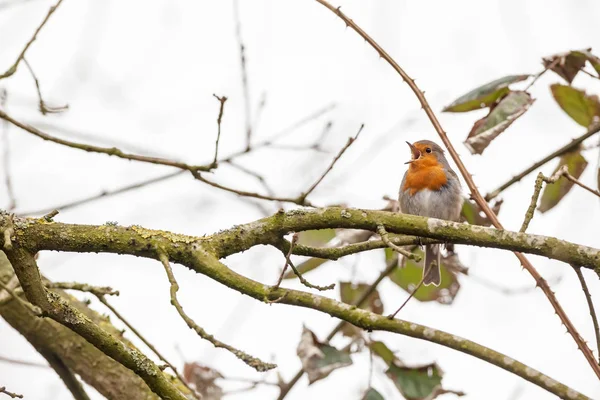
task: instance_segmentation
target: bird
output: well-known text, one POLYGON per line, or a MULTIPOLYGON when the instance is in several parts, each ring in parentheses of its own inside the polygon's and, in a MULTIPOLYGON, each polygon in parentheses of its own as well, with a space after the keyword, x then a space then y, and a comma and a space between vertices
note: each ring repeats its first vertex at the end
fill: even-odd
MULTIPOLYGON (((399 207, 401 213, 454 221, 459 221, 463 202, 462 189, 457 174, 453 171, 445 157, 443 148, 430 140, 421 140, 414 143, 406 142, 411 149, 411 159, 404 164, 409 164, 408 170, 404 173, 399 192, 399 207)), ((425 255, 423 263, 423 283, 426 287, 431 284, 439 286, 441 282, 441 253, 439 244, 425 245, 425 255)))

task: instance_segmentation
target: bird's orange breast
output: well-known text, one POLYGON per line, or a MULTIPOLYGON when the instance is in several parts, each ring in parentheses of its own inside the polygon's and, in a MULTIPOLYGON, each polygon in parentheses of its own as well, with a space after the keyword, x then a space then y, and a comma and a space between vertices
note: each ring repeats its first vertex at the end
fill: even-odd
POLYGON ((410 195, 413 195, 418 192, 425 189, 436 191, 438 190, 447 183, 447 178, 446 173, 441 165, 435 160, 417 160, 411 164, 407 172, 403 190, 410 189, 410 195))

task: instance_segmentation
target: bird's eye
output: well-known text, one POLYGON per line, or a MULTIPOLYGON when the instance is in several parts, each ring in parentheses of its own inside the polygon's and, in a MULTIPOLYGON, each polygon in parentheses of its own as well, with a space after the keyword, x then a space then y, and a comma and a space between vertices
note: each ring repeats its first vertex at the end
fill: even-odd
POLYGON ((432 149, 430 148, 426 148, 426 152, 429 153, 433 152, 432 151, 432 149))

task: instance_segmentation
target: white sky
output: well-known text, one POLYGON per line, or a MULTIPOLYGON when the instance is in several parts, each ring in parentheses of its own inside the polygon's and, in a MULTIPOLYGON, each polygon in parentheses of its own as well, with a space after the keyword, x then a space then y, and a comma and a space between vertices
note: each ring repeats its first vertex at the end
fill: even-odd
MULTIPOLYGON (((23 64, 16 75, 0 83, 9 92, 8 113, 62 137, 198 163, 208 162, 212 156, 218 104, 211 94, 228 95, 222 131, 222 155, 244 146, 244 112, 238 49, 234 34, 232 1, 64 1, 27 55, 50 105, 70 104, 68 113, 43 117, 37 111, 35 87, 23 64)), ((395 196, 409 153, 404 141, 439 140, 411 91, 388 65, 355 33, 314 0, 239 0, 254 111, 263 91, 268 101, 255 136, 259 141, 333 101, 337 108, 292 134, 286 144, 311 144, 328 120, 334 127, 324 146, 335 153, 363 122, 367 124, 363 133, 313 195, 315 204, 345 203, 353 207, 380 208, 382 195, 395 196)), ((542 56, 587 46, 600 50, 597 20, 600 4, 593 1, 356 1, 336 1, 351 18, 370 34, 417 80, 483 194, 584 131, 557 108, 547 86, 562 79, 548 72, 531 91, 537 100, 531 109, 487 148, 482 156, 471 156, 462 143, 473 122, 485 113, 441 114, 438 110, 471 89, 505 75, 539 72, 542 56)), ((600 384, 540 290, 506 297, 467 277, 461 277, 462 287, 452 307, 410 301, 400 317, 457 334, 509 355, 594 398, 600 398, 600 384)), ((173 362, 183 365, 175 345, 183 350, 186 360, 207 363, 229 376, 259 378, 258 374, 224 351, 216 351, 186 327, 169 303, 167 281, 160 263, 122 255, 42 254, 39 261, 43 273, 52 279, 113 286, 122 294, 111 302, 173 362)), ((198 323, 221 339, 262 358, 275 360, 287 381, 301 365, 295 354, 303 323, 323 338, 338 321, 318 312, 280 305, 265 306, 177 265, 181 302, 198 323)), ((150 166, 64 148, 10 128, 11 173, 20 211, 48 207, 172 171, 167 167, 150 166)), ((66 222, 96 224, 112 221, 199 235, 262 217, 254 206, 181 175, 173 180, 61 213, 56 219, 66 222)), ((552 395, 507 372, 467 355, 427 342, 385 333, 374 333, 408 362, 438 362, 445 372, 445 387, 467 392, 466 399, 506 400, 516 390, 522 390, 521 399, 554 399, 552 395)), ((576 187, 558 207, 533 219, 528 231, 600 247, 598 199, 576 187)), ((312 183, 329 163, 332 155, 267 149, 245 157, 240 163, 262 173, 280 195, 295 195, 312 183)), ((0 0, 0 71, 12 63, 53 2, 0 0)), ((552 289, 578 329, 595 351, 593 331, 587 306, 573 270, 563 263, 532 256, 533 265, 548 279, 563 278, 552 289)), ((513 288, 533 287, 533 281, 509 252, 460 247, 456 250, 473 275, 513 288)), ((368 357, 356 356, 354 366, 334 372, 328 379, 308 387, 304 377, 287 399, 324 398, 358 399, 368 380, 368 357)), ((0 363, 0 383, 30 399, 68 399, 71 395, 53 372, 0 363)), ((266 283, 274 282, 284 259, 274 249, 258 248, 225 260, 235 271, 266 283)), ((500 219, 508 230, 519 228, 533 188, 534 173, 506 192, 500 219)), ((0 320, 0 356, 43 361, 33 348, 7 324, 0 320)), ((330 264, 308 277, 323 284, 352 278, 353 259, 330 264)), ((262 190, 255 181, 226 166, 215 172, 214 180, 243 189, 262 190)), ((354 277, 369 283, 384 266, 379 253, 359 257, 354 277)), ((388 312, 405 299, 405 293, 387 281, 380 288, 388 312)), ((389 399, 400 398, 378 362, 373 385, 389 399)), ((585 152, 589 165, 581 180, 595 186, 598 149, 585 152)), ((231 399, 275 399, 277 390, 267 387, 231 399)), ((600 85, 582 74, 573 85, 598 94, 600 85)), ((592 294, 600 291, 597 277, 586 273, 592 294)), ((8 204, 6 193, 0 190, 0 206, 8 204)), ((548 175, 556 165, 551 163, 542 169, 548 175)), ((297 282, 285 283, 291 287, 303 289, 297 282)))

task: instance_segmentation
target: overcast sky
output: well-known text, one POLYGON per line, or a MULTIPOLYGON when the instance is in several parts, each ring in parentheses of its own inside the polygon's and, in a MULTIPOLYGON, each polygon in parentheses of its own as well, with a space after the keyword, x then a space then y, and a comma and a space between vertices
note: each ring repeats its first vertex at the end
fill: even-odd
MULTIPOLYGON (((69 105, 69 112, 44 117, 38 112, 35 86, 23 64, 16 75, 0 83, 8 92, 7 113, 61 137, 199 164, 212 160, 218 104, 212 93, 228 96, 222 128, 221 155, 238 150, 245 145, 243 97, 232 0, 169 0, 121 1, 65 0, 26 55, 51 106, 69 105)), ((345 203, 353 207, 382 208, 384 195, 395 196, 409 155, 405 141, 440 140, 407 85, 356 33, 314 0, 239 0, 253 117, 263 96, 267 100, 255 132, 256 142, 333 103, 335 107, 294 132, 283 143, 296 146, 316 141, 328 120, 334 124, 323 145, 330 153, 265 149, 241 158, 239 163, 262 174, 279 195, 294 196, 311 184, 363 122, 366 129, 312 196, 315 204, 345 203)), ((335 0, 347 14, 385 48, 419 84, 483 194, 585 131, 559 109, 547 86, 563 81, 553 73, 545 74, 530 92, 537 99, 532 108, 479 156, 472 156, 462 143, 473 123, 486 113, 442 114, 440 110, 459 96, 480 85, 509 74, 537 73, 542 69, 541 57, 564 51, 589 47, 600 50, 597 22, 600 4, 594 1, 477 1, 335 0)), ((506 354, 593 398, 600 398, 600 384, 540 290, 507 296, 491 290, 474 278, 462 276, 461 289, 452 307, 411 301, 399 317, 462 336, 506 354)), ((115 255, 43 253, 39 260, 41 271, 51 279, 112 286, 122 293, 112 303, 172 361, 181 366, 184 360, 208 364, 228 376, 255 378, 261 377, 226 351, 216 350, 188 329, 169 303, 168 282, 158 261, 115 255)), ((338 321, 317 312, 283 305, 264 305, 176 265, 182 304, 198 323, 219 338, 260 358, 278 362, 280 374, 288 381, 301 365, 295 353, 303 323, 323 339, 338 321)), ((49 207, 173 171, 167 167, 151 166, 61 147, 10 127, 11 174, 19 212, 49 207)), ((108 221, 200 235, 263 217, 258 207, 182 175, 166 182, 60 213, 57 221, 100 225, 108 221)), ((517 390, 521 399, 555 399, 552 395, 501 369, 461 353, 428 342, 385 333, 374 333, 409 363, 438 362, 445 372, 444 387, 467 392, 466 399, 511 400, 517 390)), ((600 201, 576 187, 554 210, 535 216, 528 231, 600 248, 600 201)), ((10 66, 54 2, 41 0, 0 0, 0 71, 10 66)), ((597 355, 588 307, 571 268, 562 263, 531 255, 532 264, 551 282, 561 304, 597 355)), ((510 252, 457 246, 457 253, 473 275, 509 288, 532 288, 533 281, 510 252)), ((352 365, 309 387, 305 378, 298 383, 287 399, 326 398, 359 399, 368 382, 368 356, 356 356, 352 365)), ((0 363, 0 384, 30 399, 67 399, 71 396, 54 372, 0 363)), ((380 252, 329 264, 309 277, 323 285, 340 280, 372 281, 384 267, 380 252)), ((260 247, 225 260, 228 266, 253 279, 274 284, 284 259, 277 251, 260 247)), ((499 216, 506 228, 518 231, 533 190, 534 173, 502 194, 505 201, 499 216)), ((44 361, 18 333, 0 319, 0 355, 30 361, 44 361)), ((225 165, 212 176, 216 181, 246 190, 263 190, 257 181, 225 165)), ((391 312, 405 299, 407 294, 388 281, 380 286, 386 311, 391 312)), ((373 385, 389 399, 401 399, 378 362, 373 385)), ((583 153, 590 164, 580 179, 594 187, 598 165, 598 148, 583 153)), ((275 399, 277 390, 263 387, 230 399, 275 399)), ((599 82, 580 74, 573 85, 600 94, 599 82)), ((586 272, 591 293, 600 293, 598 278, 586 272)), ((0 208, 9 204, 4 188, 0 192, 0 208)), ((269 213, 278 209, 276 204, 262 203, 269 213)), ((556 163, 550 163, 541 170, 550 175, 556 163)), ((285 282, 290 287, 305 289, 295 282, 285 282)))

